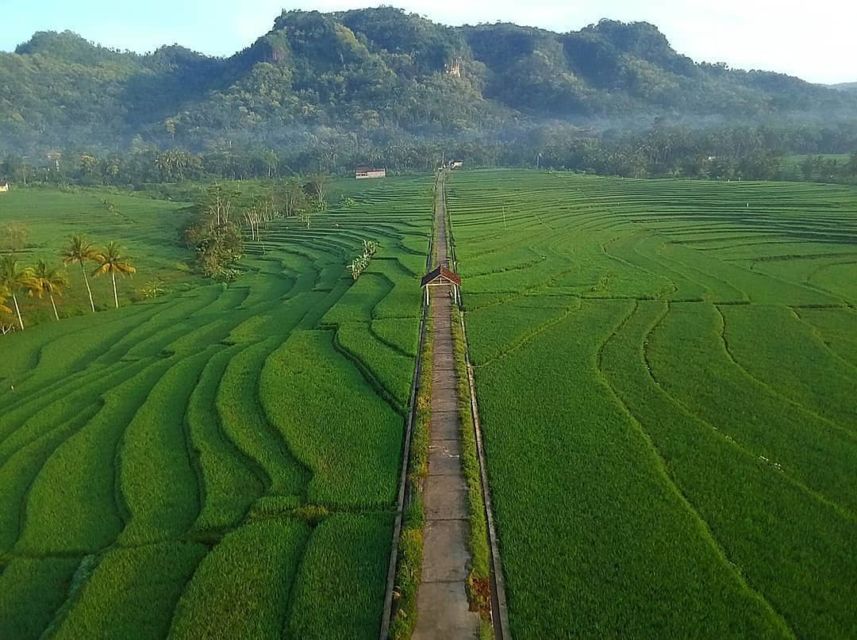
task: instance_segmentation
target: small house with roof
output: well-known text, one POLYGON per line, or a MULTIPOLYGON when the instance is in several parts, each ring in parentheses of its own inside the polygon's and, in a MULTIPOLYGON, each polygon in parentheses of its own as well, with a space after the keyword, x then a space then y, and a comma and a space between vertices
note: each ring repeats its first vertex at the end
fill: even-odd
POLYGON ((382 178, 386 177, 386 168, 377 168, 365 166, 360 166, 355 169, 355 179, 363 179, 382 178))
POLYGON ((0 181, 0 192, 8 192, 9 190, 9 183, 5 181, 0 181))

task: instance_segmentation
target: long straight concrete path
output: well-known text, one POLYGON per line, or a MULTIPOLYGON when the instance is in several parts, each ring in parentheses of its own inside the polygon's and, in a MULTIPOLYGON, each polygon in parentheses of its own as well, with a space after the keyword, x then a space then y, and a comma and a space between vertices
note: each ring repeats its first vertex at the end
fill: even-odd
MULTIPOLYGON (((461 466, 461 445, 457 377, 454 364, 451 317, 452 306, 451 289, 434 287, 430 298, 431 330, 427 336, 433 346, 429 467, 424 489, 425 524, 422 577, 417 599, 417 623, 413 638, 417 640, 439 639, 446 640, 478 638, 479 613, 470 611, 465 586, 471 559, 468 546, 469 522, 467 487, 461 466)), ((448 265, 445 209, 442 176, 438 183, 435 201, 435 245, 438 264, 448 265)))

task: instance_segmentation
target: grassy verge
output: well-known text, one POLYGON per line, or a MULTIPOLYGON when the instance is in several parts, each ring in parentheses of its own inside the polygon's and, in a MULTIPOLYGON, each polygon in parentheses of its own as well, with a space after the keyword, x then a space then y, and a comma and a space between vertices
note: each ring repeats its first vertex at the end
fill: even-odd
MULTIPOLYGON (((487 640, 494 637, 491 616, 490 552, 475 433, 475 428, 471 406, 471 398, 467 367, 467 346, 463 326, 463 312, 453 304, 451 311, 451 325, 457 385, 458 411, 461 428, 461 442, 462 446, 461 465, 468 489, 469 535, 468 545, 471 556, 471 567, 468 574, 466 587, 471 608, 480 612, 480 638, 487 640)), ((444 189, 442 194, 446 227, 447 251, 453 271, 457 268, 454 237, 452 233, 452 223, 444 189)))
POLYGON ((461 460, 462 468, 468 488, 468 499, 470 530, 468 543, 472 562, 467 581, 467 589, 471 607, 479 610, 482 621, 480 637, 487 638, 493 637, 490 619, 491 595, 490 568, 490 553, 487 530, 487 523, 483 498, 473 419, 470 402, 471 398, 467 372, 466 343, 462 325, 461 313, 453 306, 451 320, 454 356, 458 390, 458 410, 461 428, 462 456, 461 460))
MULTIPOLYGON (((421 579, 422 567, 424 519, 423 488, 428 472, 430 434, 433 345, 430 340, 424 340, 421 353, 421 365, 415 401, 415 417, 413 427, 408 476, 408 492, 400 539, 394 594, 394 604, 395 610, 391 624, 390 635, 393 640, 402 640, 411 637, 417 618, 417 595, 421 579)), ((432 322, 431 314, 426 315, 426 334, 430 334, 432 322)))

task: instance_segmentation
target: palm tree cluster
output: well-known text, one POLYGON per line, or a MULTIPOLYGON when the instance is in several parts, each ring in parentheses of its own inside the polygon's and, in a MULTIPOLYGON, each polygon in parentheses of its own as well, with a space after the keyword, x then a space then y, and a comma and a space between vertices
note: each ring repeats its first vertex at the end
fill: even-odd
MULTIPOLYGON (((11 299, 19 328, 23 330, 24 326, 18 298, 19 292, 34 293, 39 289, 33 269, 24 267, 11 255, 5 255, 0 262, 0 304, 6 303, 11 299)), ((3 304, 3 309, 12 314, 11 308, 3 304)))
MULTIPOLYGON (((25 266, 13 255, 0 256, 0 314, 13 315, 18 329, 23 331, 25 327, 18 296, 23 295, 41 300, 48 297, 56 321, 60 319, 55 298, 61 296, 68 285, 68 275, 62 266, 50 264, 42 259, 37 260, 34 266, 25 266)), ((95 307, 87 269, 88 262, 96 265, 91 275, 95 276, 110 275, 112 280, 115 308, 119 307, 116 277, 134 274, 136 269, 122 252, 121 247, 115 242, 110 242, 102 249, 97 248, 80 235, 73 235, 60 254, 64 265, 76 264, 80 266, 92 311, 95 307)), ((6 334, 14 326, 0 322, 6 334)))

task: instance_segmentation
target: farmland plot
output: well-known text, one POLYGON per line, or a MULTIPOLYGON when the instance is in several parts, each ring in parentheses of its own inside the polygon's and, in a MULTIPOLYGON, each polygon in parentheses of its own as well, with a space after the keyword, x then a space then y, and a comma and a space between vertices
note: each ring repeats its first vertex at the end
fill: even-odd
POLYGON ((447 190, 459 270, 464 278, 464 303, 505 574, 513 636, 517 638, 616 637, 772 637, 843 638, 857 635, 857 554, 857 310, 857 189, 817 185, 624 180, 571 175, 510 171, 454 173, 447 190))
POLYGON ((419 319, 418 265, 424 261, 431 225, 431 180, 397 179, 351 188, 350 201, 315 217, 309 229, 292 220, 272 224, 248 250, 245 275, 232 285, 203 284, 145 303, 35 327, 1 340, 0 355, 0 638, 234 638, 238 637, 373 638, 379 633, 408 391, 413 370, 419 319), (366 238, 381 245, 367 272, 355 283, 344 268, 366 238))

